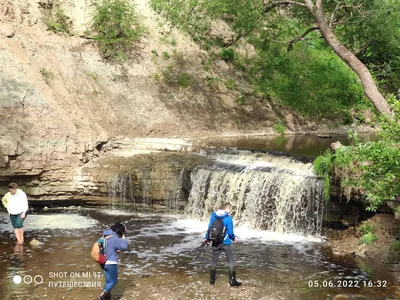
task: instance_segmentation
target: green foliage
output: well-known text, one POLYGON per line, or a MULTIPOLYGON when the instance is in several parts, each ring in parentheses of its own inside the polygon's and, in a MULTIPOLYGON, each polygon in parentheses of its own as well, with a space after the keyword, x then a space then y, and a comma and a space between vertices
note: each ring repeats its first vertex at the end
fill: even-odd
POLYGON ((394 241, 391 246, 392 249, 396 251, 400 251, 400 241, 394 241))
POLYGON ((382 129, 380 133, 381 138, 385 141, 389 143, 400 143, 400 101, 396 99, 394 95, 389 95, 387 99, 388 99, 389 104, 391 104, 393 113, 393 117, 389 119, 382 117, 381 116, 380 122, 382 129))
MULTIPOLYGON (((400 7, 397 0, 377 0, 359 1, 362 5, 357 8, 357 4, 348 8, 342 7, 336 13, 341 19, 349 21, 336 27, 335 32, 342 42, 354 52, 358 52, 358 56, 368 67, 377 81, 379 82, 381 88, 387 92, 392 93, 396 92, 400 85, 400 78, 398 75, 400 72, 400 48, 398 42, 400 38, 400 7)), ((329 7, 330 11, 335 8, 329 7)))
POLYGON ((169 59, 170 57, 169 53, 165 51, 163 53, 163 58, 165 59, 169 59))
POLYGON ((158 82, 161 80, 160 75, 159 73, 155 73, 154 76, 153 75, 155 81, 158 82))
POLYGON ((104 58, 112 60, 118 59, 122 60, 127 58, 133 47, 133 42, 137 41, 143 31, 133 7, 128 0, 104 0, 97 5, 93 19, 92 29, 95 33, 94 37, 97 41, 101 52, 104 58))
POLYGON ((47 9, 44 13, 44 21, 48 29, 49 30, 53 31, 55 33, 65 33, 69 34, 70 32, 70 20, 68 16, 66 15, 58 2, 54 2, 51 8, 47 9))
POLYGON ((41 68, 40 71, 40 72, 44 79, 47 84, 49 84, 50 80, 54 79, 55 77, 51 70, 49 70, 45 68, 41 68))
POLYGON ((286 128, 286 127, 282 121, 281 121, 277 123, 273 126, 273 129, 278 133, 282 135, 285 134, 286 128))
POLYGON ((334 155, 330 150, 325 150, 325 152, 321 155, 316 158, 314 162, 314 169, 317 175, 322 176, 325 174, 329 174, 328 175, 332 174, 333 169, 334 155))
POLYGON ((246 62, 250 67, 247 72, 249 80, 263 93, 266 98, 278 99, 302 115, 310 117, 341 118, 343 123, 351 123, 349 108, 356 105, 367 108, 372 106, 365 99, 362 87, 353 72, 328 48, 319 40, 314 42, 314 46, 298 44, 289 52, 279 44, 259 45, 259 49, 266 48, 259 52, 259 57, 246 62))
POLYGON ((234 57, 235 57, 235 53, 233 49, 231 48, 223 48, 221 51, 221 56, 223 60, 228 61, 233 61, 234 57))
POLYGON ((237 102, 239 105, 246 105, 246 99, 245 95, 242 95, 238 97, 237 102))
POLYGON ((352 145, 347 147, 341 147, 336 150, 334 163, 336 175, 340 176, 342 187, 357 187, 366 197, 368 204, 367 210, 374 211, 382 204, 386 201, 393 201, 400 193, 400 169, 399 124, 399 118, 400 114, 398 101, 392 100, 392 109, 394 113, 393 118, 382 118, 380 123, 381 129, 381 140, 374 142, 361 143, 356 132, 349 132, 349 138, 352 142, 352 145))
POLYGON ((364 224, 360 226, 360 230, 363 234, 363 235, 360 239, 360 243, 363 244, 371 244, 375 241, 377 240, 377 236, 374 233, 374 228, 367 222, 364 223, 364 224))
POLYGON ((368 233, 364 235, 360 238, 360 244, 365 244, 369 245, 373 243, 378 239, 376 235, 373 233, 368 233))
POLYGON ((190 84, 191 78, 189 74, 185 72, 178 74, 177 80, 177 84, 181 87, 186 88, 188 88, 190 84))
POLYGON ((165 84, 172 85, 176 85, 183 88, 187 88, 191 86, 193 80, 187 70, 188 62, 187 60, 181 52, 174 51, 172 58, 173 60, 165 69, 161 71, 162 76, 162 80, 165 84))
POLYGON ((326 150, 323 154, 317 157, 314 162, 314 169, 317 175, 322 176, 323 178, 324 185, 323 192, 324 199, 326 203, 329 201, 330 197, 330 179, 333 173, 333 165, 335 156, 334 155, 330 150, 326 150))
POLYGON ((374 228, 367 222, 364 223, 364 224, 360 226, 360 229, 363 234, 360 239, 360 244, 365 244, 369 245, 376 241, 378 239, 376 235, 374 233, 374 228))
POLYGON ((225 85, 227 89, 232 90, 235 88, 235 81, 232 79, 230 78, 225 81, 225 85))
MULTIPOLYGON (((351 112, 351 107, 357 107, 357 112, 367 108, 371 110, 372 106, 366 99, 361 85, 358 79, 354 74, 326 44, 315 31, 300 42, 289 48, 287 42, 293 39, 312 25, 310 16, 301 8, 295 6, 284 7, 291 10, 291 14, 277 14, 275 10, 267 14, 263 13, 264 6, 262 1, 256 0, 237 1, 233 0, 172 0, 168 1, 158 0, 151 0, 154 9, 168 18, 172 23, 190 34, 193 39, 206 49, 216 49, 223 60, 230 61, 236 67, 259 94, 268 99, 273 99, 281 102, 305 117, 339 119, 342 124, 351 124, 353 120, 351 112), (234 50, 235 45, 225 48, 220 37, 213 37, 209 34, 213 20, 222 20, 230 26, 237 36, 243 36, 247 42, 253 45, 257 54, 251 58, 244 57, 234 50)), ((205 68, 208 72, 212 66, 212 57, 205 64, 205 68)), ((328 4, 328 12, 332 9, 328 4)))
POLYGON ((398 182, 400 174, 400 151, 399 147, 382 141, 376 142, 368 142, 364 144, 359 144, 355 146, 344 147, 337 149, 335 157, 335 166, 342 179, 341 184, 343 186, 358 187, 366 196, 368 203, 367 210, 374 211, 387 200, 395 200, 395 197, 400 194, 400 188, 398 182))

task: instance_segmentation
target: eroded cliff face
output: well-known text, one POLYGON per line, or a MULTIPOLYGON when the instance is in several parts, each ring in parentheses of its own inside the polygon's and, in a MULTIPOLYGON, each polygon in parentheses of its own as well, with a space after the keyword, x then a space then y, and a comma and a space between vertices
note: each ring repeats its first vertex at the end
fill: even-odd
MULTIPOLYGON (((89 39, 87 33, 93 13, 93 1, 86 0, 62 1, 62 8, 71 21, 71 35, 61 35, 48 31, 43 21, 44 1, 32 0, 0 0, 0 186, 0 194, 4 192, 5 183, 11 180, 17 181, 33 196, 39 199, 52 196, 56 199, 74 197, 79 194, 77 173, 88 161, 102 154, 102 145, 117 136, 130 138, 153 136, 185 137, 196 138, 204 135, 249 132, 272 133, 271 127, 278 122, 277 109, 250 95, 246 100, 248 105, 238 105, 236 92, 227 90, 223 84, 208 86, 203 63, 207 56, 196 44, 185 35, 166 25, 165 21, 150 9, 147 0, 133 1, 147 31, 137 44, 135 52, 128 61, 118 64, 107 62, 100 56, 95 41, 89 39), (155 80, 154 75, 171 63, 160 57, 164 51, 180 53, 186 59, 187 71, 194 79, 193 85, 187 89, 166 85, 155 80), (163 37, 174 38, 178 45, 162 43, 163 37)), ((234 68, 219 60, 217 69, 221 74, 234 72, 234 68)), ((280 114, 286 115, 293 120, 293 130, 300 128, 300 122, 287 111, 278 108, 280 114)))

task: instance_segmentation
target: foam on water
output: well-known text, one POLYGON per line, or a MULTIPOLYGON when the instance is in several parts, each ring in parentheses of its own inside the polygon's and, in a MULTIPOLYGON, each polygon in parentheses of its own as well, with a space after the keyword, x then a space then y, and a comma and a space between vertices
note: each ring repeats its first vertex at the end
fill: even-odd
MULTIPOLYGON (((25 231, 37 230, 48 229, 76 229, 91 228, 99 223, 95 220, 78 214, 74 214, 70 213, 66 214, 57 214, 35 215, 28 215, 24 223, 25 231)), ((12 230, 11 223, 7 224, 0 224, 0 231, 12 230)), ((0 216, 8 221, 9 218, 7 214, 2 213, 0 216)))
MULTIPOLYGON (((140 233, 136 236, 143 237, 153 237, 159 235, 168 235, 172 236, 177 235, 184 235, 191 237, 197 236, 202 239, 208 227, 208 222, 206 222, 194 219, 179 218, 174 220, 172 219, 169 223, 156 224, 150 225, 144 229, 141 229, 140 233)), ((241 226, 234 229, 235 234, 237 237, 237 241, 243 241, 256 240, 261 243, 266 242, 273 242, 271 241, 282 243, 296 243, 300 242, 305 243, 318 243, 322 242, 322 239, 311 236, 307 236, 293 233, 289 234, 283 234, 262 230, 252 229, 246 226, 241 226)), ((198 244, 198 240, 194 242, 198 244)), ((185 238, 184 241, 185 245, 185 238)))

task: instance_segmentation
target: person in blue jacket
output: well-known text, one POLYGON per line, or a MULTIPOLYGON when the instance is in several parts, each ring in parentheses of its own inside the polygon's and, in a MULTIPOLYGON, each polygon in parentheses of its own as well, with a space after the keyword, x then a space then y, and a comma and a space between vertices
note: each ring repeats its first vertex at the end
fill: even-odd
POLYGON ((111 291, 117 283, 118 279, 118 256, 120 251, 124 251, 128 249, 128 244, 124 234, 126 229, 125 226, 119 223, 117 223, 108 229, 104 230, 103 235, 106 239, 106 261, 104 265, 101 265, 105 276, 105 286, 103 291, 97 300, 111 300, 111 291))
POLYGON ((216 279, 216 268, 220 253, 223 251, 227 257, 229 264, 229 282, 231 286, 239 286, 242 284, 236 280, 236 274, 235 267, 236 265, 231 246, 235 239, 236 238, 234 234, 232 217, 229 215, 232 210, 232 206, 228 203, 226 203, 218 210, 214 212, 211 216, 210 221, 208 226, 208 230, 205 236, 205 242, 207 245, 210 241, 209 236, 209 232, 210 228, 214 226, 214 222, 218 219, 222 220, 223 228, 224 226, 223 233, 224 233, 222 242, 217 243, 213 241, 212 244, 212 256, 210 278, 210 284, 214 284, 216 279))

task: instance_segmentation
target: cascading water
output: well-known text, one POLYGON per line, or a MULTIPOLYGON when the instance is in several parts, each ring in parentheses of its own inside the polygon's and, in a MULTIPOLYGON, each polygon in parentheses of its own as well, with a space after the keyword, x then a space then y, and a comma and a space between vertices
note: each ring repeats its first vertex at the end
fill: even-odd
POLYGON ((127 200, 132 198, 134 194, 133 187, 133 180, 131 174, 127 173, 118 173, 110 179, 107 184, 110 201, 114 205, 116 201, 120 205, 125 205, 127 200))
POLYGON ((186 212, 196 218, 207 218, 211 212, 227 201, 236 207, 233 216, 236 221, 256 229, 264 229, 280 233, 296 233, 314 235, 319 235, 322 227, 323 199, 322 194, 323 184, 320 178, 314 174, 312 164, 310 160, 301 161, 293 157, 263 153, 255 153, 248 151, 226 151, 222 152, 205 153, 215 158, 215 163, 210 166, 199 166, 191 174, 192 187, 190 193, 186 212))
POLYGON ((148 157, 139 167, 135 165, 127 165, 115 175, 109 179, 107 184, 111 203, 124 206, 132 204, 136 207, 151 208, 156 207, 174 210, 180 210, 185 207, 186 213, 197 219, 206 219, 212 211, 222 204, 228 202, 235 206, 234 218, 237 223, 256 229, 264 229, 280 233, 297 233, 313 235, 319 235, 321 230, 323 207, 323 199, 322 195, 323 181, 313 173, 312 159, 290 157, 276 154, 235 150, 208 150, 200 155, 192 154, 187 154, 178 161, 168 157, 161 163, 155 157, 148 157), (192 167, 188 168, 188 161, 192 161, 192 167), (199 159, 201 155, 207 159, 199 159), (154 161, 152 165, 145 163, 154 161))

